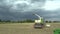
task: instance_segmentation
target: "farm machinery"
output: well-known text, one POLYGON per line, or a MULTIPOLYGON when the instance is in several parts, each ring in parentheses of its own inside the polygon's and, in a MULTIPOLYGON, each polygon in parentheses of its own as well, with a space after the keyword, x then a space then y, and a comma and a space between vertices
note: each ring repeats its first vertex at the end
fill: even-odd
POLYGON ((37 14, 33 14, 36 15, 38 18, 38 20, 35 20, 34 28, 40 28, 41 29, 45 27, 45 26, 49 27, 51 25, 46 25, 46 23, 44 21, 43 17, 42 17, 37 14))

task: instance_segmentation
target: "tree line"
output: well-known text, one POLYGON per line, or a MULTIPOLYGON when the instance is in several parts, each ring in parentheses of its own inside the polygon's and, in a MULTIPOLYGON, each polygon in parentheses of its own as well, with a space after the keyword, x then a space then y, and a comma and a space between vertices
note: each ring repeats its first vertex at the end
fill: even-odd
MULTIPOLYGON (((0 18, 0 24, 5 23, 34 23, 34 20, 29 19, 18 21, 20 20, 15 21, 9 20, 1 20, 0 18)), ((60 21, 43 21, 46 23, 60 23, 60 21)))
POLYGON ((1 20, 0 18, 0 24, 3 23, 33 23, 34 21, 35 20, 28 19, 24 20, 20 20, 19 22, 19 20, 15 21, 9 20, 1 20))

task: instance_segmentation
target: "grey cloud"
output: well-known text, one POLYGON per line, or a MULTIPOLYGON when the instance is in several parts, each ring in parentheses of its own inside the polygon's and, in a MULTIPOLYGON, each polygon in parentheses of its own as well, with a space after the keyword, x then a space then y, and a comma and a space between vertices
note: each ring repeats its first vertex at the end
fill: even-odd
MULTIPOLYGON (((14 11, 16 10, 16 11, 24 11, 27 10, 28 8, 29 10, 33 8, 33 9, 36 9, 40 7, 43 6, 43 2, 44 0, 35 0, 35 1, 40 1, 40 2, 35 2, 35 3, 33 3, 34 5, 32 5, 32 8, 31 5, 32 3, 30 3, 30 5, 27 5, 26 3, 19 4, 20 3, 16 4, 16 6, 17 8, 15 9, 14 5, 13 4, 14 4, 14 2, 17 2, 17 0, 3 0, 1 1, 1 5, 0 6, 6 6, 6 7, 9 7, 11 11, 13 10, 14 11), (40 2, 42 2, 41 4, 40 2), (13 8, 11 8, 12 6, 13 8), (8 2, 9 1, 9 2, 8 2), (35 5, 36 5, 36 6, 35 5), (35 6, 35 7, 34 6, 35 6), (30 7, 31 7, 31 8, 30 7)), ((34 2, 34 0, 29 0, 34 2)), ((18 1, 19 1, 19 0, 18 1)), ((22 1, 22 0, 21 0, 22 1)), ((27 0, 26 1, 27 1, 27 0)))
POLYGON ((37 2, 45 2, 47 0, 31 0, 31 2, 34 2, 32 3, 37 2))
POLYGON ((20 4, 17 4, 12 6, 11 10, 14 10, 21 11, 21 12, 30 7, 26 4, 24 3, 20 4))
MULTIPOLYGON (((8 20, 6 19, 15 20, 28 19, 37 19, 37 18, 34 14, 33 16, 34 13, 39 14, 39 15, 44 17, 46 21, 47 20, 52 20, 56 19, 54 20, 59 20, 60 18, 58 17, 60 17, 59 14, 56 14, 56 12, 57 11, 53 12, 48 11, 48 12, 44 10, 36 9, 33 10, 32 10, 25 12, 7 12, 9 11, 6 12, 2 11, 4 10, 0 11, 0 16, 3 20, 4 19, 8 20), (54 14, 55 14, 57 15, 53 15, 54 14), (52 14, 53 16, 51 16, 52 14), (46 15, 47 15, 47 16, 46 17, 46 15), (58 18, 59 18, 59 19, 58 19, 58 18)), ((58 13, 59 13, 59 11, 57 12, 58 13)))
POLYGON ((31 0, 31 3, 35 3, 33 4, 38 5, 41 6, 39 7, 44 6, 46 0, 31 0))
MULTIPOLYGON (((17 8, 16 8, 17 10, 12 9, 11 7, 13 6, 11 3, 14 3, 15 0, 13 1, 8 0, 9 2, 6 1, 5 0, 3 0, 0 2, 0 19, 3 19, 3 20, 20 20, 20 19, 30 18, 30 17, 33 18, 33 17, 31 17, 32 15, 30 15, 32 13, 29 10, 27 10, 29 8, 29 5, 25 4, 26 3, 18 4, 16 5, 17 8), (24 11, 26 8, 27 12, 21 12, 21 11, 24 11), (17 11, 19 11, 18 13, 17 11), (18 10, 18 9, 20 9, 18 10), (14 12, 13 12, 14 11, 14 12), (30 15, 30 16, 29 15, 30 15), (29 17, 28 16, 29 16, 29 17)), ((14 7, 15 8, 15 7, 14 7)), ((32 11, 32 10, 31 10, 32 11)))
MULTIPOLYGON (((15 0, 12 1, 12 0, 9 0, 9 2, 6 2, 5 0, 0 0, 0 19, 3 19, 3 20, 21 20, 21 19, 37 19, 37 17, 35 15, 33 15, 34 13, 39 14, 40 16, 43 16, 45 20, 46 19, 46 20, 59 20, 60 19, 60 12, 59 12, 60 10, 55 10, 55 11, 48 11, 41 9, 41 6, 43 6, 44 5, 45 0, 30 0, 32 3, 29 4, 28 6, 26 3, 22 3, 22 4, 19 3, 15 5, 12 4, 15 2, 15 0), (43 4, 40 4, 40 2, 43 4), (33 5, 30 5, 33 4, 33 5), (40 5, 42 5, 40 6, 40 5), (15 8, 17 8, 15 9, 15 8)), ((27 1, 27 0, 24 1, 27 1)), ((17 0, 16 1, 17 1, 17 0)), ((21 0, 22 1, 22 0, 21 0)))

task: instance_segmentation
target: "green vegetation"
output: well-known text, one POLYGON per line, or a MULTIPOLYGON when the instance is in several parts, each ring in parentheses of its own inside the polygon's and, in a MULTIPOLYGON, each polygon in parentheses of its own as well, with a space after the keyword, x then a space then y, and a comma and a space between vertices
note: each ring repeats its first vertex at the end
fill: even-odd
POLYGON ((0 18, 0 24, 11 23, 34 23, 34 20, 26 19, 27 20, 18 21, 6 20, 1 20, 0 18))
MULTIPOLYGON (((19 22, 19 20, 15 21, 9 20, 1 20, 0 18, 0 24, 11 23, 34 23, 34 20, 28 19, 24 20, 20 20, 19 22)), ((60 23, 60 21, 44 21, 42 18, 42 24, 43 22, 48 23, 60 23)))
POLYGON ((60 34, 60 29, 55 29, 54 32, 54 34, 60 34))

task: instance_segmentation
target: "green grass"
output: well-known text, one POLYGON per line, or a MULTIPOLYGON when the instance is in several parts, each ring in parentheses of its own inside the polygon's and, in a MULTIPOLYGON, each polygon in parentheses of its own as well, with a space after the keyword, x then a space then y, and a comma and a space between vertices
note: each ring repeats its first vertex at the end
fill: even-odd
POLYGON ((46 28, 46 27, 42 29, 34 29, 33 27, 34 23, 12 23, 14 24, 11 23, 9 24, 0 24, 0 34, 53 34, 53 30, 57 28, 60 28, 60 23, 46 23, 51 25, 51 27, 50 28, 46 28))

